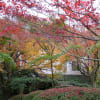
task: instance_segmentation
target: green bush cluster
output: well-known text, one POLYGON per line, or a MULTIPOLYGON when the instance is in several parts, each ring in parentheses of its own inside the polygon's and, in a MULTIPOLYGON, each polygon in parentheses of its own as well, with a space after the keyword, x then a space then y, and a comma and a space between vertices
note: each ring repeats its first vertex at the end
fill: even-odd
MULTIPOLYGON (((12 94, 17 94, 23 92, 24 93, 28 93, 35 90, 44 90, 52 87, 52 80, 48 78, 40 79, 42 78, 36 77, 16 77, 17 78, 13 78, 11 81, 10 86, 12 94)), ((57 81, 54 81, 56 86, 57 82, 57 81)))
POLYGON ((68 81, 69 86, 70 85, 82 87, 92 87, 90 85, 86 83, 82 83, 76 80, 70 80, 72 81, 68 81))
POLYGON ((38 77, 40 75, 33 69, 19 69, 21 70, 17 70, 14 72, 12 77, 36 77, 34 76, 38 77))
MULTIPOLYGON (((44 77, 38 74, 35 70, 26 69, 23 69, 19 70, 13 71, 13 73, 12 73, 9 81, 7 77, 6 79, 6 75, 2 74, 4 79, 4 84, 2 85, 6 88, 3 88, 7 90, 4 92, 3 93, 0 87, 0 100, 6 100, 10 97, 14 95, 23 93, 26 94, 32 91, 39 90, 44 90, 52 87, 52 79, 46 77, 46 76, 44 77), (5 95, 5 97, 7 98, 4 98, 4 94, 5 95), (5 93, 7 94, 6 96, 5 93)), ((55 84, 57 84, 57 81, 54 81, 55 84)))
MULTIPOLYGON (((13 76, 10 82, 9 86, 11 90, 11 94, 13 95, 21 93, 25 93, 24 94, 28 93, 32 91, 39 90, 44 90, 52 87, 52 79, 45 77, 43 77, 36 72, 34 71, 36 70, 24 69, 23 70, 19 70, 13 73, 13 76)), ((54 81, 55 85, 57 84, 57 81, 54 81)))

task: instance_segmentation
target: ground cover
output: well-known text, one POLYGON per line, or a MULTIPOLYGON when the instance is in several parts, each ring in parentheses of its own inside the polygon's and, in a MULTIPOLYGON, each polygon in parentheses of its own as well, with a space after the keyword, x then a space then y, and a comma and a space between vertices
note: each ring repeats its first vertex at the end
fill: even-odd
POLYGON ((33 92, 33 93, 31 92, 30 94, 24 95, 23 94, 22 99, 20 95, 18 95, 8 100, 100 100, 100 89, 92 88, 78 87, 64 87, 62 88, 53 88, 46 90, 33 92))

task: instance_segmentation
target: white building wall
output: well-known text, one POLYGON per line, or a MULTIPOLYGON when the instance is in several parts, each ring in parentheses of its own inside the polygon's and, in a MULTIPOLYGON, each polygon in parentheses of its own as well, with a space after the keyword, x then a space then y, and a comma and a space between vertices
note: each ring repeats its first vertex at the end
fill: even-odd
POLYGON ((72 68, 72 61, 68 61, 67 63, 66 61, 65 68, 66 66, 66 70, 65 74, 68 75, 81 75, 80 71, 73 71, 72 68))

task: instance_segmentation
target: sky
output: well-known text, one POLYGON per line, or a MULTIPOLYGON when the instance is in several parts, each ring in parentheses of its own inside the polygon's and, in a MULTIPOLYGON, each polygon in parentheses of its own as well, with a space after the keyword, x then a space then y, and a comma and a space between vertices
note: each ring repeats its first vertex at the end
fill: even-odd
MULTIPOLYGON (((94 7, 97 8, 96 12, 100 12, 100 0, 96 0, 94 1, 94 7)), ((48 7, 50 10, 54 10, 56 13, 59 10, 54 7, 52 7, 46 3, 42 2, 44 6, 48 7)), ((38 13, 38 16, 42 17, 42 18, 47 18, 48 17, 48 14, 38 13)), ((42 0, 42 1, 48 1, 50 3, 51 0, 42 0)), ((33 11, 37 15, 37 13, 33 11)), ((63 11, 60 11, 60 12, 63 12, 63 11)), ((57 15, 56 17, 58 17, 57 15)), ((37 0, 36 0, 37 1, 37 0)), ((39 1, 39 0, 38 1, 39 1)))
MULTIPOLYGON (((38 11, 38 14, 34 9, 36 8, 33 8, 33 11, 29 9, 27 9, 29 13, 31 13, 33 15, 38 16, 42 18, 48 18, 50 15, 46 13, 42 12, 41 14, 41 11, 38 11)), ((50 2, 52 0, 35 0, 38 1, 42 2, 43 7, 48 8, 50 10, 52 10, 56 12, 58 10, 54 7, 52 7, 47 3, 44 1, 50 2)), ((100 0, 96 0, 94 3, 94 7, 98 7, 97 8, 96 12, 100 12, 100 0)), ((5 1, 7 5, 12 4, 9 2, 7 2, 8 0, 2 0, 5 1)), ((10 0, 11 1, 13 0, 10 0)))
POLYGON ((100 12, 100 0, 96 0, 94 3, 94 7, 98 7, 97 10, 97 12, 100 12))

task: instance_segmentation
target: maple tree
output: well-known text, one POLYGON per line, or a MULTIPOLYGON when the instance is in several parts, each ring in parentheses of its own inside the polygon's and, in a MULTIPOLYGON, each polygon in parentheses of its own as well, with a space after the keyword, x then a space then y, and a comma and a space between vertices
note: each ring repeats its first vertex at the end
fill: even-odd
MULTIPOLYGON (((3 0, 0 3, 0 11, 5 15, 13 17, 15 16, 20 18, 23 17, 27 19, 32 19, 36 20, 37 18, 32 15, 32 14, 28 12, 29 8, 31 11, 38 11, 43 13, 44 12, 54 14, 53 9, 50 13, 50 11, 46 6, 44 7, 42 3, 41 4, 42 1, 49 5, 50 6, 54 7, 55 6, 58 10, 55 14, 55 15, 59 14, 57 15, 63 20, 61 21, 66 21, 66 19, 69 23, 67 24, 72 27, 71 23, 73 23, 73 30, 67 30, 67 26, 64 25, 63 27, 59 29, 58 27, 57 32, 57 34, 61 34, 63 35, 66 31, 66 36, 64 37, 69 37, 68 35, 72 36, 73 37, 77 37, 84 38, 92 40, 98 40, 97 34, 98 36, 99 34, 100 33, 94 30, 95 28, 96 30, 99 25, 99 12, 96 12, 96 8, 93 5, 95 1, 96 0, 90 0, 86 1, 80 0, 75 1, 73 0, 60 0, 62 1, 56 0, 50 0, 51 2, 51 3, 46 0, 41 0, 41 2, 37 1, 36 0, 30 1, 32 0, 25 1, 27 0, 17 0, 9 1, 12 3, 7 5, 3 0), (87 30, 86 31, 85 33, 81 33, 78 31, 77 30, 77 26, 82 26, 79 28, 83 28, 87 30), (62 31, 65 30, 65 32, 62 31), (62 12, 64 13, 59 13, 62 12), (37 9, 34 9, 35 8, 37 9), (80 33, 77 33, 78 32, 80 33)), ((40 33, 43 34, 43 33, 44 32, 40 33)), ((8 1, 10 0, 6 0, 8 1)), ((42 28, 44 28, 43 26, 42 28)))
MULTIPOLYGON (((77 35, 83 38, 85 38, 85 37, 92 40, 93 39, 95 40, 99 34, 99 32, 95 32, 95 30, 93 30, 98 28, 96 27, 100 25, 99 22, 100 21, 99 18, 100 20, 99 16, 100 16, 99 12, 96 12, 97 8, 96 8, 92 5, 94 4, 96 0, 87 0, 89 1, 79 0, 76 1, 72 0, 62 0, 61 2, 57 0, 53 0, 55 1, 54 5, 58 8, 63 10, 65 12, 62 14, 61 15, 59 11, 58 13, 59 15, 62 19, 67 20, 71 22, 73 22, 73 28, 77 30, 78 30, 77 27, 78 26, 82 26, 79 28, 83 28, 86 29, 86 33, 80 33, 76 31, 72 31, 71 29, 70 33, 74 34, 76 37, 77 35), (70 20, 68 19, 69 17, 70 19, 70 20)), ((80 29, 79 31, 81 31, 80 29)))
POLYGON ((99 48, 100 50, 100 44, 99 40, 96 44, 93 40, 92 42, 88 40, 87 41, 85 40, 84 42, 84 39, 77 39, 75 40, 74 38, 74 43, 71 39, 69 43, 67 42, 67 47, 65 43, 63 46, 63 51, 65 48, 65 52, 68 53, 65 55, 69 56, 71 61, 76 61, 77 65, 77 68, 80 70, 81 74, 85 75, 91 82, 92 86, 95 87, 96 87, 96 84, 99 71, 100 67, 99 62, 100 64, 99 58, 100 60, 99 48), (69 44, 69 47, 68 45, 69 44))
MULTIPOLYGON (((26 45, 26 48, 24 50, 25 60, 26 58, 28 62, 32 62, 29 64, 31 64, 31 68, 33 68, 37 70, 39 72, 46 74, 46 73, 46 69, 48 73, 47 74, 51 74, 53 80, 55 78, 55 74, 53 74, 61 71, 63 72, 64 70, 63 64, 66 62, 66 57, 61 55, 63 54, 59 52, 61 51, 57 49, 57 45, 54 44, 56 43, 51 40, 49 41, 48 39, 42 38, 37 38, 39 39, 29 41, 26 45)), ((28 68, 30 68, 28 64, 27 67, 28 68)))
POLYGON ((10 52, 9 50, 11 49, 9 48, 10 46, 9 42, 7 42, 12 40, 9 38, 3 37, 1 38, 0 36, 0 88, 3 94, 6 93, 7 93, 7 88, 4 86, 7 85, 11 78, 11 74, 13 70, 14 71, 16 69, 15 66, 16 65, 13 58, 11 56, 9 52, 8 54, 8 50, 10 52), (7 79, 5 79, 6 76, 7 79), (5 45, 7 46, 4 46, 5 45))
MULTIPOLYGON (((10 2, 12 3, 7 5, 3 0, 1 0, 0 3, 0 13, 9 18, 11 17, 11 20, 5 19, 0 19, 0 28, 0 37, 4 36, 5 35, 9 37, 9 34, 11 34, 10 37, 15 38, 18 36, 19 40, 23 38, 25 36, 24 40, 25 39, 29 36, 31 38, 36 36, 39 37, 47 37, 55 40, 61 42, 63 47, 65 46, 68 47, 71 42, 75 45, 77 45, 79 42, 80 40, 80 44, 79 45, 84 49, 85 49, 84 46, 87 46, 88 43, 88 48, 92 48, 90 47, 93 46, 95 47, 96 43, 98 43, 99 39, 100 25, 100 13, 95 11, 98 9, 95 6, 94 8, 94 4, 96 0, 86 0, 88 1, 80 0, 50 0, 51 2, 46 1, 48 0, 41 0, 48 4, 48 5, 52 7, 56 7, 57 11, 54 12, 54 10, 50 11, 50 10, 43 6, 42 2, 39 2, 35 0, 31 1, 32 0, 25 1, 27 0, 13 0, 10 2), (59 19, 53 18, 49 18, 50 21, 49 22, 45 19, 39 18, 35 16, 28 12, 28 10, 34 11, 42 13, 45 12, 50 14, 54 14, 54 16, 58 15, 59 17, 59 19), (17 20, 15 23, 13 20, 13 18, 17 20), (32 34, 30 36, 30 33, 34 33, 32 34), (75 42, 76 40, 77 38, 77 42, 75 42), (13 29, 12 27, 13 25, 13 29)), ((83 50, 78 49, 76 55, 76 48, 72 49, 74 50, 66 51, 70 53, 69 55, 72 56, 78 55, 80 57, 88 57, 88 54, 85 52, 84 54, 83 50)), ((99 58, 94 56, 95 54, 95 52, 86 60, 93 59, 99 59, 99 58)), ((95 51, 98 51, 99 50, 97 47, 95 51)), ((98 65, 97 62, 96 65, 98 65)), ((6 0, 8 1, 10 0, 6 0)))

